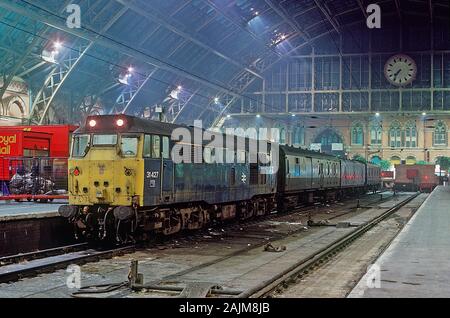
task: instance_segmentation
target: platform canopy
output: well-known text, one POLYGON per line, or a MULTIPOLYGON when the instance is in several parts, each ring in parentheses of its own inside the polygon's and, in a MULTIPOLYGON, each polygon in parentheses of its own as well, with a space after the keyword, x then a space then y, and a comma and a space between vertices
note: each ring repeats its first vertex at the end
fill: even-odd
MULTIPOLYGON (((384 58, 394 53, 413 52, 415 61, 421 66, 420 80, 411 86, 411 94, 403 97, 415 100, 414 93, 427 97, 450 107, 450 80, 448 74, 450 62, 449 2, 445 0, 393 0, 375 1, 353 0, 78 0, 1 0, 0 5, 0 72, 3 82, 0 89, 0 100, 4 99, 9 88, 16 82, 25 82, 28 90, 29 111, 23 114, 32 123, 66 122, 77 123, 90 114, 121 113, 149 117, 160 114, 166 121, 191 124, 195 119, 202 119, 205 126, 218 126, 222 118, 231 113, 266 113, 365 111, 374 110, 374 104, 393 100, 398 89, 379 81, 384 58), (369 14, 366 7, 371 3, 378 4, 381 10, 381 29, 370 30, 366 24, 369 14)), ((7 108, 3 106, 0 115, 7 116, 7 108)), ((396 111, 395 105, 389 105, 387 110, 396 111)))

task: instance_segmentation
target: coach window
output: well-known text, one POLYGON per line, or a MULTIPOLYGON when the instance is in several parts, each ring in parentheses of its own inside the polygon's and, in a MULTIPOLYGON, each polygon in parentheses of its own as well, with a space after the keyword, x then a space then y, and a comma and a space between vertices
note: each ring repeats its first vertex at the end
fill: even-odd
POLYGON ((169 138, 167 136, 163 136, 162 142, 163 140, 162 147, 162 155, 164 159, 168 159, 170 156, 170 147, 169 138))
POLYGON ((161 148, 160 136, 156 135, 153 135, 152 138, 152 158, 160 158, 161 156, 161 148))
POLYGON ((241 164, 245 164, 246 160, 246 156, 245 151, 239 150, 237 153, 238 157, 237 158, 237 163, 241 164))
POLYGON ((138 141, 138 137, 134 136, 122 136, 121 141, 121 150, 122 156, 129 157, 134 157, 137 155, 138 141))
POLYGON ((207 147, 205 147, 203 151, 204 161, 204 162, 208 164, 212 163, 211 150, 211 148, 207 147))

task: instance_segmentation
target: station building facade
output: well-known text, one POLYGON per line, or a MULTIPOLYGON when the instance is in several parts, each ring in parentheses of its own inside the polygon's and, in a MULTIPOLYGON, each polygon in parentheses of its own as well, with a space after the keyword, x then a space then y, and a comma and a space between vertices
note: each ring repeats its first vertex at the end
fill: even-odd
POLYGON ((272 141, 277 139, 282 144, 314 150, 320 150, 327 153, 342 154, 349 158, 359 156, 369 161, 376 163, 382 160, 388 160, 393 164, 414 164, 420 162, 435 162, 439 156, 450 156, 450 149, 448 143, 450 118, 442 114, 375 113, 366 115, 300 115, 278 118, 262 115, 257 118, 253 116, 238 116, 235 123, 230 116, 223 128, 238 126, 244 129, 251 128, 276 128, 280 136, 271 136, 269 131, 267 138, 272 141))

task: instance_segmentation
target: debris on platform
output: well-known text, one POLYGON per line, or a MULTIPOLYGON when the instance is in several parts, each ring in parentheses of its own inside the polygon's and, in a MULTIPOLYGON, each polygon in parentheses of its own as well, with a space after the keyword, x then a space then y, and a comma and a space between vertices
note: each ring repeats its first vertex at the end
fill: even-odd
POLYGON ((269 252, 282 252, 286 250, 286 246, 278 246, 276 247, 274 246, 270 243, 269 243, 264 247, 264 251, 269 252))

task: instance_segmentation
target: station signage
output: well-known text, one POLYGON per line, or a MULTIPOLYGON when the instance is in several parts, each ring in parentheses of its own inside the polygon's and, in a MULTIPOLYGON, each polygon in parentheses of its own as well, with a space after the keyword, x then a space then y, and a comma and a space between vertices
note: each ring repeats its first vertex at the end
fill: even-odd
POLYGON ((17 135, 0 135, 0 155, 10 155, 11 153, 11 145, 16 144, 17 142, 17 135))
POLYGON ((310 146, 310 150, 315 151, 321 151, 322 147, 321 143, 311 143, 310 146))
POLYGON ((332 147, 331 150, 334 151, 342 151, 344 150, 343 145, 342 143, 332 143, 332 147))

